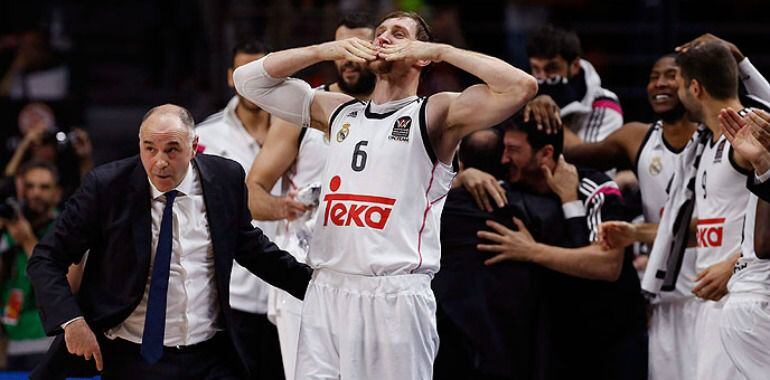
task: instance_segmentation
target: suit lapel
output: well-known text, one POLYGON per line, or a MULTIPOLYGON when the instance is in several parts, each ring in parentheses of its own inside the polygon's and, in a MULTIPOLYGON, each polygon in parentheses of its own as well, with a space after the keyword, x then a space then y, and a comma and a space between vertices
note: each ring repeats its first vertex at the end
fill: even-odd
POLYGON ((209 224, 210 234, 214 253, 215 263, 218 270, 229 271, 233 261, 223 255, 228 251, 224 245, 226 238, 225 229, 228 225, 222 198, 224 195, 223 190, 217 180, 215 169, 209 166, 204 158, 199 155, 192 162, 195 167, 198 171, 203 193, 204 202, 206 207, 206 214, 209 224))
MULTIPOLYGON (((152 249, 151 218, 151 194, 147 175, 138 159, 137 164, 131 175, 130 186, 128 193, 128 206, 131 213, 131 226, 133 238, 133 242, 136 255, 141 259, 142 268, 148 272, 152 249)), ((143 278, 147 278, 147 272, 143 278)))

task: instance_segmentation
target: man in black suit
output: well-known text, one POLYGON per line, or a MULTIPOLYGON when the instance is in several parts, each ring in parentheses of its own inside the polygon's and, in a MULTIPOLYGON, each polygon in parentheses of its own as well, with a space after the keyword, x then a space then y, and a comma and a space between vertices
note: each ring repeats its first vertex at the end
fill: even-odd
POLYGON ((77 356, 93 359, 104 379, 238 379, 244 352, 229 304, 229 279, 234 259, 258 276, 302 299, 312 271, 272 243, 250 223, 243 169, 234 161, 201 154, 196 156, 197 140, 193 131, 194 123, 188 111, 178 106, 164 105, 152 109, 145 115, 140 128, 140 155, 98 167, 85 177, 82 185, 69 201, 53 229, 36 247, 28 265, 28 273, 34 286, 44 328, 49 335, 58 334, 45 360, 33 373, 32 378, 51 379, 73 374, 82 375, 95 367, 77 356), (80 262, 89 250, 79 294, 73 295, 65 280, 69 264, 80 262))

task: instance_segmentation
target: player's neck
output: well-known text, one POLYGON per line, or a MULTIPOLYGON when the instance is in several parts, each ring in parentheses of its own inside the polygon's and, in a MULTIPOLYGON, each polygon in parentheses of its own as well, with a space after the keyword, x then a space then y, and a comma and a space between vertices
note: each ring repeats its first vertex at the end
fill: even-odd
POLYGON ((269 126, 269 114, 260 109, 252 110, 248 109, 239 103, 236 107, 235 112, 236 115, 249 135, 257 141, 260 147, 266 136, 269 126))
POLYGON ((690 139, 697 128, 697 124, 690 121, 686 115, 675 121, 671 122, 663 122, 662 127, 664 140, 675 149, 680 149, 685 146, 690 139))
POLYGON ((740 111, 743 107, 738 98, 730 98, 732 99, 718 100, 710 99, 704 106, 704 113, 703 122, 712 133, 715 139, 722 135, 722 131, 718 116, 721 110, 727 108, 731 108, 736 111, 740 111))
POLYGON ((376 104, 383 104, 392 101, 406 98, 417 94, 417 90, 419 83, 419 77, 417 76, 411 78, 408 76, 395 78, 388 75, 383 75, 378 77, 370 99, 376 104))

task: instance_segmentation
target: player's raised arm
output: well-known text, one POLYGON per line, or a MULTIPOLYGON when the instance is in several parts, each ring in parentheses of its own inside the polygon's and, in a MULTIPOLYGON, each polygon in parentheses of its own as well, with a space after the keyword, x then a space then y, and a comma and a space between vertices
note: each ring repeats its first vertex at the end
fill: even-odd
POLYGON ((325 132, 330 114, 338 106, 354 98, 344 94, 324 92, 315 94, 309 84, 301 80, 288 77, 298 71, 317 63, 339 59, 347 59, 357 62, 363 62, 377 58, 370 42, 355 37, 321 44, 279 51, 236 69, 233 75, 236 89, 239 93, 273 115, 282 119, 303 127, 314 127, 325 132))
POLYGON ((474 131, 490 127, 503 121, 520 109, 536 94, 538 86, 534 77, 497 58, 447 45, 434 44, 412 40, 407 46, 400 47, 401 51, 408 50, 421 50, 430 52, 428 59, 438 62, 443 61, 478 77, 485 83, 472 86, 460 93, 440 93, 431 97, 428 108, 428 118, 429 128, 441 128, 450 140, 447 145, 452 147, 464 136, 474 131))

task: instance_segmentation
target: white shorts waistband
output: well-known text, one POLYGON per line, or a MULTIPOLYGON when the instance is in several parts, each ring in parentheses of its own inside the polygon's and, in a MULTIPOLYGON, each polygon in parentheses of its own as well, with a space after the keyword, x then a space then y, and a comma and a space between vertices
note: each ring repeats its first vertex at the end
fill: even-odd
POLYGON ((372 295, 409 294, 424 294, 426 291, 431 292, 431 277, 426 274, 412 274, 377 276, 370 276, 347 274, 324 269, 315 269, 309 286, 323 286, 342 290, 363 295, 367 294, 372 295))

